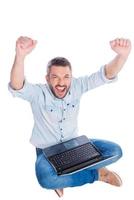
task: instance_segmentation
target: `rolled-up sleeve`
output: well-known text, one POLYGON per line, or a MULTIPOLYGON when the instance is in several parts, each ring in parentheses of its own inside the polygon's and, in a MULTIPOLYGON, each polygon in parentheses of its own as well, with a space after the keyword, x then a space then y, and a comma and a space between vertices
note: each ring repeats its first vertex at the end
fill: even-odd
POLYGON ((78 89, 80 93, 83 94, 83 93, 95 88, 105 84, 106 83, 111 83, 117 81, 117 76, 112 79, 108 79, 105 74, 105 66, 102 66, 99 71, 98 71, 94 73, 89 76, 79 77, 79 78, 75 80, 75 84, 77 91, 78 89))
POLYGON ((32 102, 35 96, 37 96, 38 92, 38 88, 40 88, 35 84, 28 83, 25 79, 24 83, 23 88, 19 90, 16 90, 12 88, 10 83, 8 84, 8 88, 11 93, 13 96, 14 97, 19 97, 25 100, 32 102))
POLYGON ((106 83, 111 83, 117 81, 118 77, 116 75, 114 78, 110 79, 107 78, 105 74, 105 66, 102 66, 100 69, 100 73, 101 77, 105 84, 106 83))

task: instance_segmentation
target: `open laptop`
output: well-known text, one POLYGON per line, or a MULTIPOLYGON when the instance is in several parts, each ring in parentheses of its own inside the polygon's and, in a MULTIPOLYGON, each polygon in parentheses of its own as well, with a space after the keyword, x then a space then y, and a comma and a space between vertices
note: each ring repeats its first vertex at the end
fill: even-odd
POLYGON ((75 172, 76 171, 86 168, 92 165, 92 166, 96 164, 98 162, 102 162, 107 159, 110 159, 110 157, 104 158, 102 155, 102 154, 98 148, 84 135, 77 137, 67 141, 43 149, 43 153, 44 153, 46 157, 54 168, 58 175, 61 175, 75 172))

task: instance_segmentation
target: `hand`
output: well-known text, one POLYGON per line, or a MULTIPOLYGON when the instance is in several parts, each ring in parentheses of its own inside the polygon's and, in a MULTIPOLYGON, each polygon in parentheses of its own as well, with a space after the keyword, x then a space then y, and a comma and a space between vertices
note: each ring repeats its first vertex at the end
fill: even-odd
POLYGON ((30 39, 32 38, 24 37, 19 37, 16 43, 16 54, 20 56, 24 57, 32 51, 35 47, 37 43, 37 41, 35 40, 30 39))
POLYGON ((116 39, 111 41, 110 40, 110 45, 113 51, 114 51, 118 54, 124 57, 128 57, 129 54, 131 50, 131 41, 127 39, 119 38, 116 39))

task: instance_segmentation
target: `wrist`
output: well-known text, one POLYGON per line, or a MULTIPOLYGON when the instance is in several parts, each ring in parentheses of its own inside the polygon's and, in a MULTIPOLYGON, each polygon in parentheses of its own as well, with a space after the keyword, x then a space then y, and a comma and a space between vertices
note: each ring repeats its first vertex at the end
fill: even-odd
POLYGON ((23 54, 16 53, 15 58, 16 61, 19 62, 24 62, 26 55, 21 55, 23 54))
POLYGON ((129 55, 129 53, 127 54, 119 54, 118 53, 117 58, 123 61, 126 61, 129 55))

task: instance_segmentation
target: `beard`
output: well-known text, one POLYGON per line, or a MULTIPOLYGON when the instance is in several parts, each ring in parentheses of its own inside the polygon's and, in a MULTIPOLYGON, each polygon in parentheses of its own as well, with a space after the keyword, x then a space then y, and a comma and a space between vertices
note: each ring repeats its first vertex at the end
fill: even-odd
POLYGON ((59 98, 60 99, 64 98, 68 92, 69 89, 70 88, 65 85, 64 85, 60 86, 62 85, 57 85, 54 87, 53 88, 50 84, 49 86, 50 88, 55 97, 59 98))

